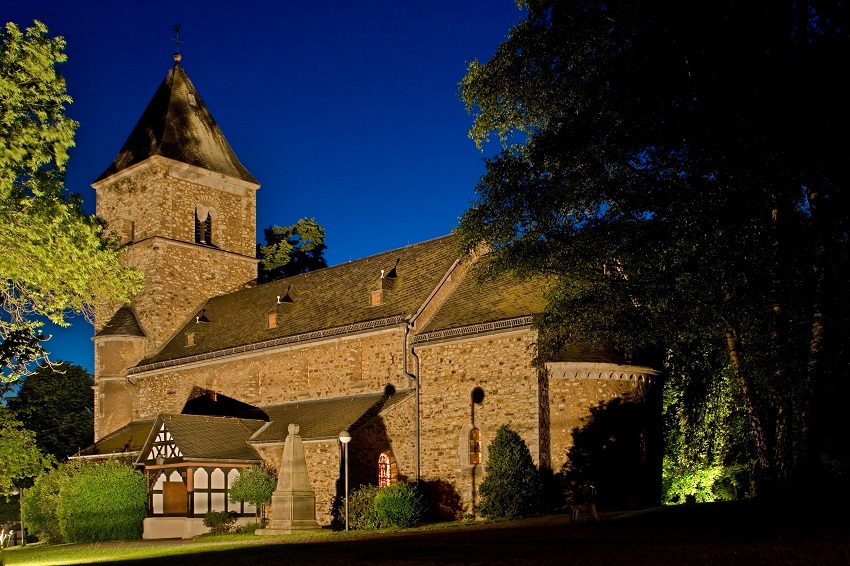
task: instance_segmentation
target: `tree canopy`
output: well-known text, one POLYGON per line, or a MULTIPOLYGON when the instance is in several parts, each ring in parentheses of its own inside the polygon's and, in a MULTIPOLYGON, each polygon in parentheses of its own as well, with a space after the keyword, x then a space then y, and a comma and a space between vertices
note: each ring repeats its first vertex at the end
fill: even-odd
POLYGON ((264 230, 266 245, 258 245, 257 250, 260 261, 258 269, 258 283, 264 283, 322 268, 327 267, 323 254, 326 247, 324 243, 325 236, 324 229, 312 218, 305 218, 292 225, 283 227, 275 225, 264 230))
POLYGON ((486 172, 477 186, 478 199, 463 216, 458 230, 467 249, 488 243, 496 270, 510 270, 522 276, 554 274, 558 277, 539 323, 545 334, 540 355, 550 356, 574 343, 611 341, 630 357, 651 349, 669 366, 717 359, 714 370, 692 384, 701 387, 727 370, 747 421, 762 488, 799 483, 848 461, 834 443, 845 433, 848 422, 826 422, 836 414, 828 406, 843 381, 849 351, 839 338, 848 326, 848 303, 839 291, 848 274, 848 214, 844 146, 834 140, 848 126, 848 108, 841 98, 841 79, 835 71, 848 56, 847 6, 830 0, 739 3, 725 0, 708 2, 561 0, 517 1, 527 12, 487 63, 471 62, 459 93, 475 119, 469 135, 480 147, 494 133, 502 143, 502 151, 486 161, 486 172))
POLYGON ((24 425, 27 429, 36 433, 36 443, 41 450, 61 461, 93 443, 93 413, 94 409, 93 376, 84 368, 73 363, 55 362, 51 365, 38 368, 24 379, 15 396, 7 398, 7 406, 24 425))
POLYGON ((20 485, 21 481, 37 476, 52 466, 53 461, 52 457, 44 455, 38 448, 35 441, 35 434, 25 429, 22 423, 16 419, 11 411, 0 404, 0 496, 7 496, 12 492, 12 488, 20 485))
POLYGON ((3 367, 3 379, 12 380, 28 372, 29 364, 45 358, 44 341, 48 338, 41 331, 45 319, 64 327, 69 313, 90 315, 97 300, 126 301, 140 282, 141 274, 120 264, 118 247, 103 239, 100 220, 82 212, 80 196, 65 192, 64 181, 65 169, 77 124, 64 113, 71 100, 66 91, 65 81, 55 68, 66 60, 64 38, 48 36, 47 26, 37 21, 23 32, 14 23, 7 23, 0 35, 0 250, 0 273, 5 281, 0 293, 0 363, 3 367))

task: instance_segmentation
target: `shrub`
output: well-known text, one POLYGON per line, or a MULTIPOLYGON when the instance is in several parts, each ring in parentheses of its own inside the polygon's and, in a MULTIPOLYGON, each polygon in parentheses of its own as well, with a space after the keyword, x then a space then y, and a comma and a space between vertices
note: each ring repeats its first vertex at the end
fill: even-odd
MULTIPOLYGON (((374 506, 374 500, 379 488, 372 485, 364 485, 350 493, 349 510, 349 528, 361 530, 372 530, 380 528, 381 524, 374 506)), ((334 523, 344 528, 345 524, 345 498, 341 498, 334 511, 335 517, 334 523)))
POLYGON ((254 534, 256 530, 260 529, 264 527, 263 523, 257 522, 253 522, 255 523, 250 523, 236 527, 235 532, 239 534, 254 534))
POLYGON ((95 465, 84 465, 60 488, 57 514, 62 535, 68 543, 139 539, 142 534, 143 521, 146 515, 147 494, 145 479, 141 472, 128 465, 113 461, 95 465))
POLYGON ((413 485, 406 483, 398 483, 379 490, 374 496, 374 508, 381 524, 385 526, 404 528, 410 527, 418 522, 424 511, 423 497, 413 485))
POLYGON ((229 492, 229 497, 232 502, 246 502, 255 506, 257 510, 257 518, 260 519, 263 508, 271 502, 272 495, 277 486, 277 479, 273 471, 268 468, 259 466, 252 466, 241 470, 240 474, 230 487, 229 492))
POLYGON ((205 514, 203 521, 203 524, 210 529, 210 534, 224 534, 232 531, 236 521, 236 516, 230 512, 224 511, 212 511, 205 514))
POLYGON ((527 516, 536 512, 542 487, 540 478, 527 446, 520 436, 507 425, 502 425, 497 431, 496 436, 488 448, 489 455, 485 470, 485 477, 480 486, 479 491, 482 499, 478 511, 487 518, 510 518, 527 516))
POLYGON ((64 542, 60 526, 58 511, 61 488, 86 464, 74 460, 61 464, 57 468, 44 473, 36 478, 32 487, 24 492, 23 499, 24 514, 26 518, 26 525, 30 533, 37 535, 40 540, 52 543, 60 543, 64 542))

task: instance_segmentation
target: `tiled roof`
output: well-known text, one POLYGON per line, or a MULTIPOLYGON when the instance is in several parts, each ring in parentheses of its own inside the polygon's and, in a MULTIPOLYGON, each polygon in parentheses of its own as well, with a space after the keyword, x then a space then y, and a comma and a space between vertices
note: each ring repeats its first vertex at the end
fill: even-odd
POLYGON ((133 336, 144 337, 145 333, 142 329, 137 317, 131 307, 125 305, 120 308, 100 331, 95 336, 133 336))
POLYGON ((256 420, 177 414, 160 414, 144 447, 140 458, 144 460, 162 423, 170 433, 185 460, 219 460, 262 461, 261 456, 245 442, 251 435, 264 425, 264 421, 256 420))
POLYGON ((152 420, 141 420, 134 421, 115 431, 105 436, 92 445, 80 452, 78 456, 92 456, 116 454, 133 453, 139 452, 144 445, 151 431, 154 421, 152 420))
POLYGON ((545 279, 536 279, 528 281, 521 281, 506 273, 500 275, 496 278, 481 278, 487 264, 486 255, 475 263, 425 327, 419 329, 418 335, 471 325, 475 325, 533 315, 542 312, 544 305, 544 292, 547 283, 545 279))
POLYGON ((156 92, 113 163, 98 177, 99 181, 156 155, 161 156, 253 183, 258 183, 239 161, 197 91, 180 64, 175 63, 156 92))
POLYGON ((194 317, 159 353, 140 362, 138 370, 152 369, 154 364, 205 355, 230 349, 305 338, 326 336, 330 333, 399 322, 405 317, 416 313, 458 257, 457 240, 453 235, 439 238, 331 267, 291 277, 210 299, 204 307, 203 314, 210 322, 197 323, 194 317), (397 263, 397 278, 384 280, 383 303, 372 307, 369 294, 382 286, 381 271, 389 273, 397 263), (277 327, 268 329, 269 314, 276 314, 277 327), (194 346, 187 346, 186 335, 189 331, 194 333, 194 346), (284 298, 288 293, 293 302, 278 303, 278 297, 284 298))
POLYGON ((348 430, 352 433, 381 414, 413 395, 414 389, 397 390, 391 394, 379 392, 343 397, 307 400, 263 407, 271 420, 268 426, 258 431, 249 441, 259 443, 284 441, 288 433, 288 424, 299 424, 299 434, 303 440, 312 440, 336 438, 342 430, 348 430))

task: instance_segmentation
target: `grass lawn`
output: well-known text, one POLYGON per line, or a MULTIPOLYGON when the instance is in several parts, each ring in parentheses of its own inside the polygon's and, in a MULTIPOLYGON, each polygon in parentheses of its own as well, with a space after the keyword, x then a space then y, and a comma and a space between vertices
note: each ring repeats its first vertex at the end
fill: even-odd
POLYGON ((396 531, 333 533, 271 537, 240 535, 182 541, 133 541, 78 545, 31 545, 2 552, 8 566, 110 563, 127 565, 144 564, 214 565, 301 564, 556 564, 689 565, 763 564, 850 565, 850 523, 842 512, 836 521, 828 511, 796 508, 765 507, 752 501, 670 507, 631 513, 604 514, 600 523, 589 522, 584 515, 579 523, 571 523, 565 514, 510 521, 441 524, 396 531))

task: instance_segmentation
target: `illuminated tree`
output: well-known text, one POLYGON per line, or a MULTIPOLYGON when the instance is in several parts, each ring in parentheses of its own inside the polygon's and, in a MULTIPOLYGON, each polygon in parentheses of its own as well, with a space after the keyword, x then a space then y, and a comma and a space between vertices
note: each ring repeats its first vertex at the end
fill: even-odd
POLYGON ((326 248, 324 244, 325 235, 323 227, 317 224, 314 218, 305 218, 290 226, 272 226, 264 230, 266 245, 257 245, 258 256, 261 260, 259 267, 258 282, 264 283, 322 268, 327 266, 323 253, 326 248))
POLYGON ((35 441, 35 434, 25 429, 22 423, 14 418, 13 414, 5 406, 0 406, 0 496, 7 496, 12 492, 12 488, 21 480, 37 476, 45 470, 50 468, 53 462, 52 457, 44 455, 38 448, 35 441))
POLYGON ((138 272, 122 267, 119 261, 120 251, 102 238, 102 226, 98 219, 82 212, 80 197, 64 191, 65 168, 77 123, 65 116, 65 108, 71 101, 66 91, 64 80, 55 67, 66 60, 64 38, 49 38, 44 24, 37 22, 23 32, 14 23, 7 23, 0 37, 0 194, 0 271, 4 281, 0 291, 0 363, 3 367, 3 380, 13 380, 29 371, 30 363, 45 359, 43 319, 65 327, 68 313, 91 315, 96 300, 126 301, 142 277, 138 272))

